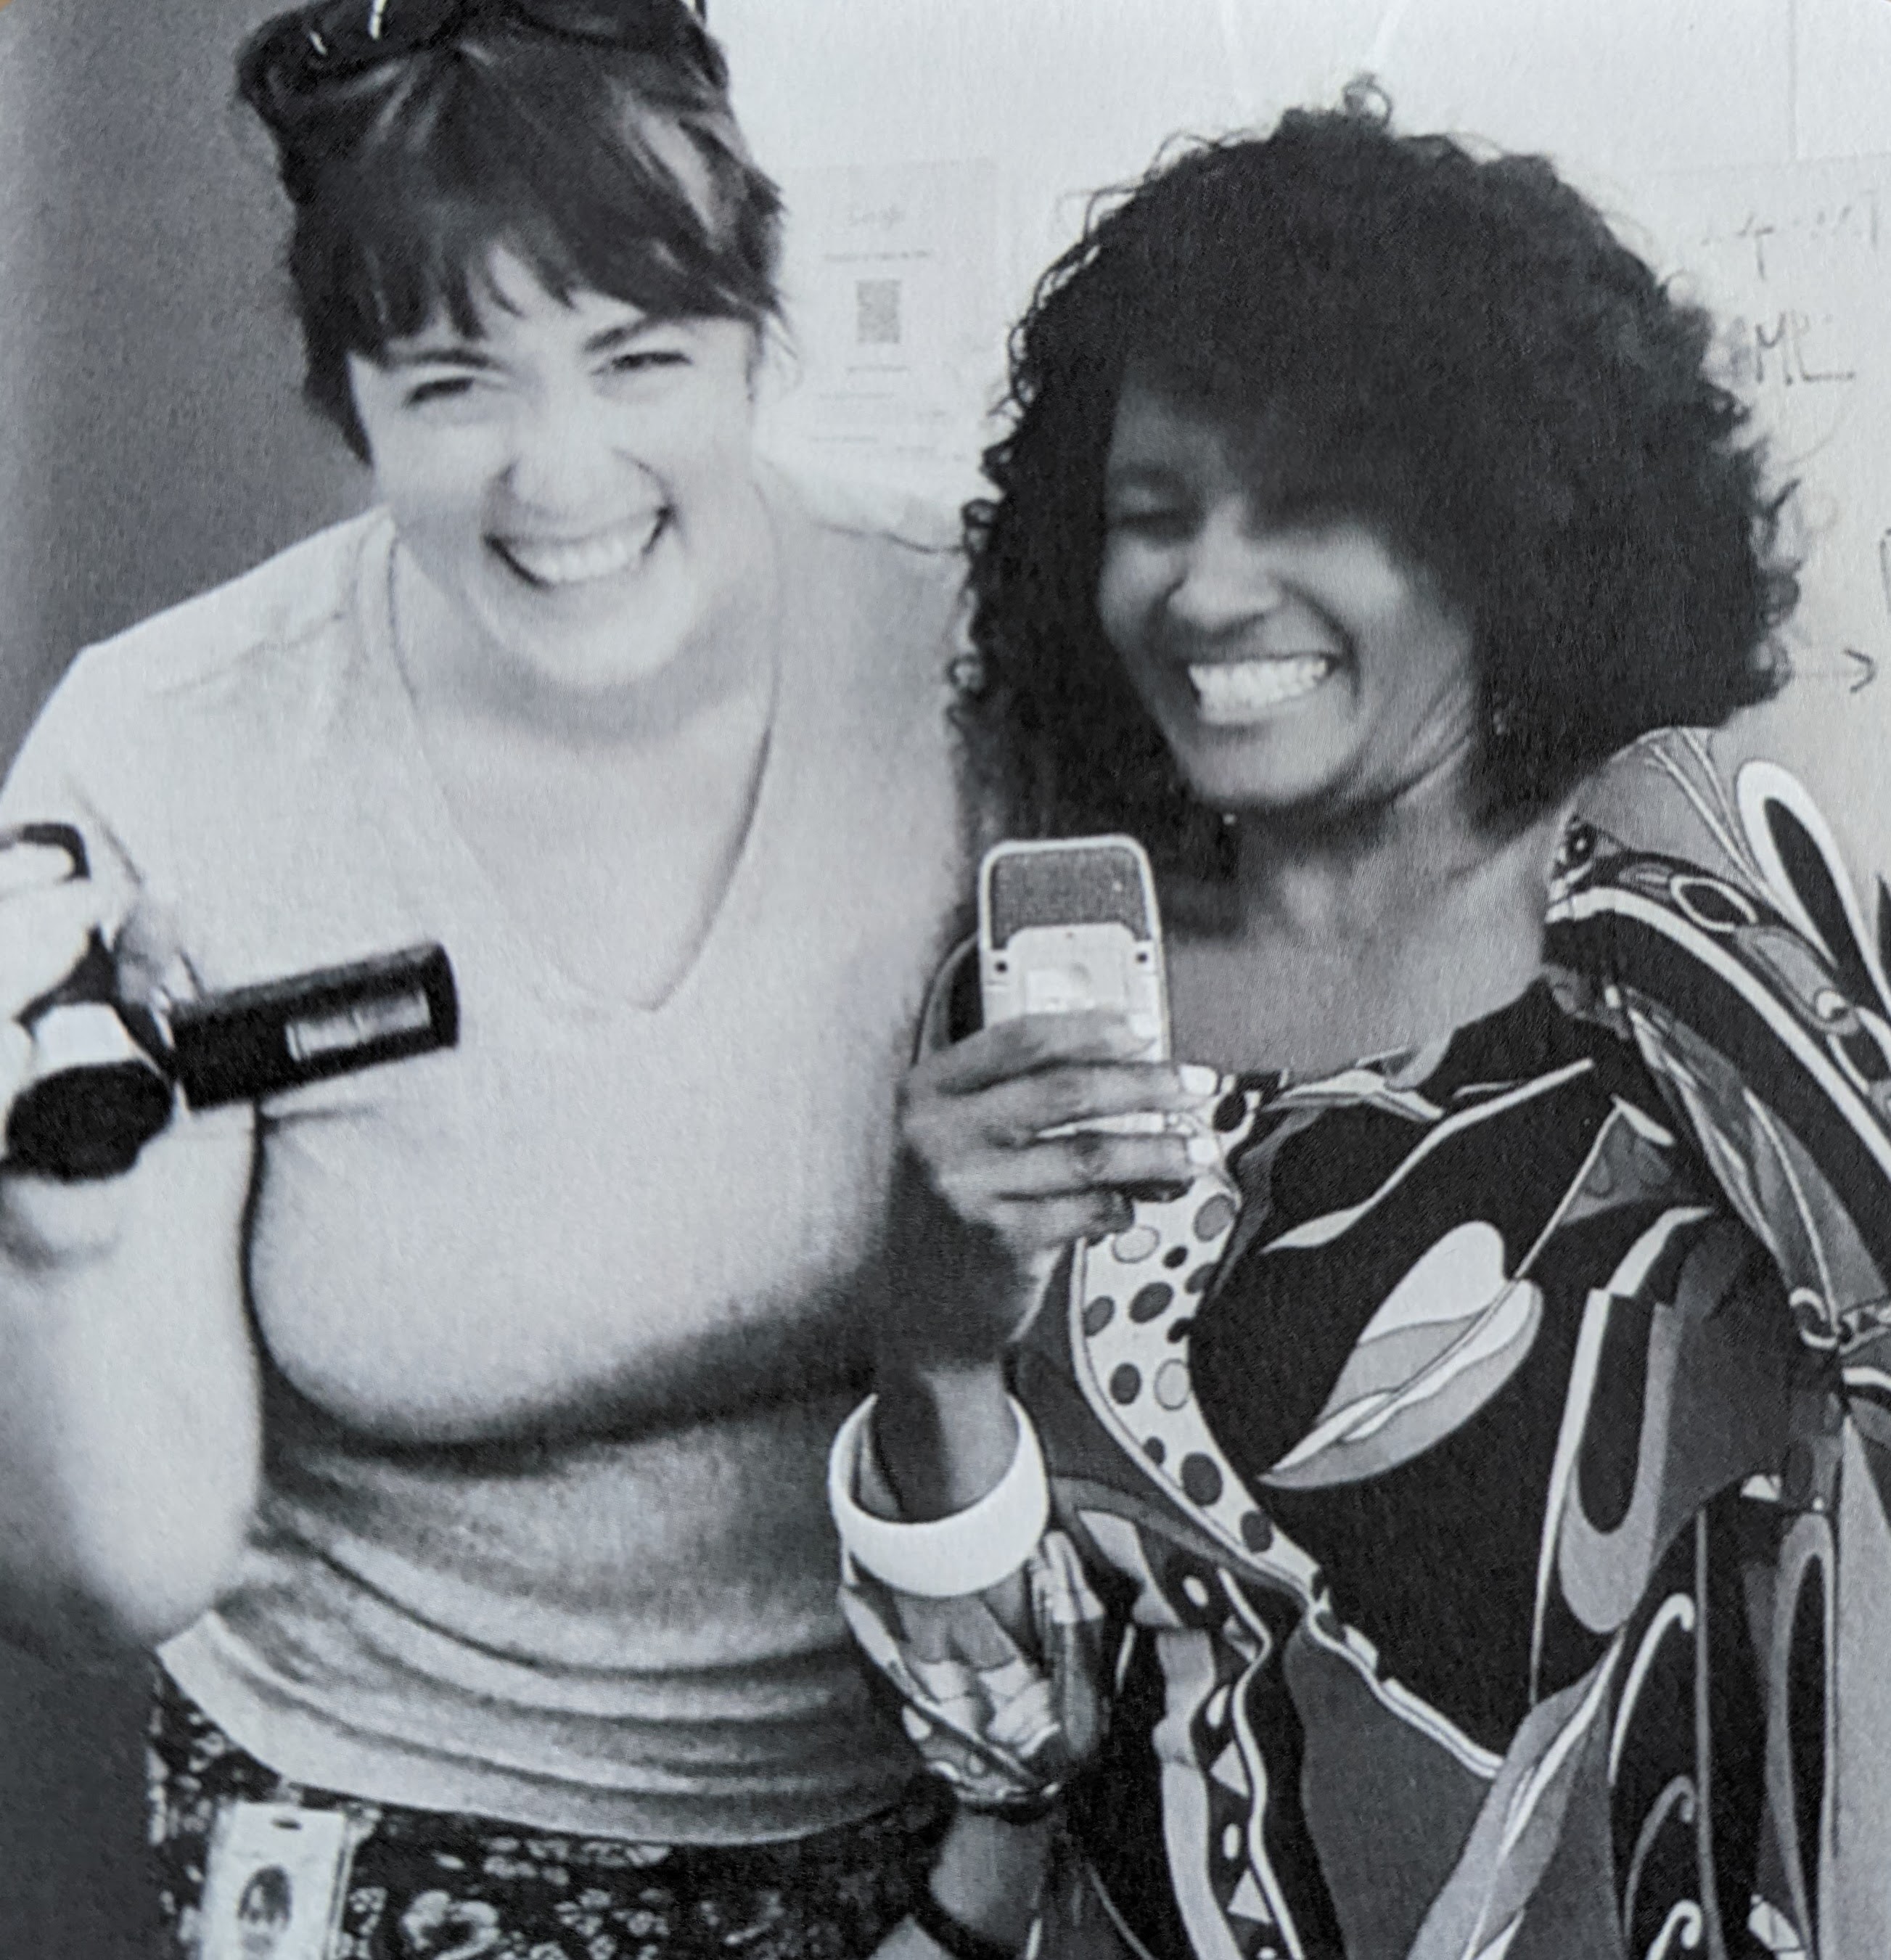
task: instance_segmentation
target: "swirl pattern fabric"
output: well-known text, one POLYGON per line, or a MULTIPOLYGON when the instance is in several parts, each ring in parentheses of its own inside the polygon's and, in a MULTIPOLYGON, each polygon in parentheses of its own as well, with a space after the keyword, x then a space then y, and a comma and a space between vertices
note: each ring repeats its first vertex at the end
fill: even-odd
POLYGON ((1602 1960, 1612 1955, 1868 1956, 1891 1952, 1891 1755, 1877 1648, 1890 1620, 1891 988, 1819 818, 1791 779, 1761 765, 1724 796, 1698 743, 1672 736, 1650 750, 1706 819, 1727 861, 1714 867, 1572 830, 1551 899, 1543 975, 1519 1001, 1429 1046, 1311 1080, 1234 1077, 1218 1115, 1227 1170, 1069 1259, 1014 1367, 1052 1472, 1055 1522, 1027 1569, 1037 1623, 1027 1654, 976 1599, 919 1602, 846 1574, 849 1620, 906 1701, 909 1731, 966 1802, 1001 1806, 1063 1791, 1090 1889, 1125 1952, 1170 1960, 1602 1960))

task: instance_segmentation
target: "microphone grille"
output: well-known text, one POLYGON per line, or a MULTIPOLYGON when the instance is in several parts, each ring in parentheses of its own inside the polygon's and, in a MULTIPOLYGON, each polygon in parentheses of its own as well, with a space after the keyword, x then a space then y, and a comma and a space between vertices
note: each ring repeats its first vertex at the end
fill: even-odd
POLYGON ((1152 937, 1147 894, 1137 854, 1126 847, 1088 843, 1004 856, 992 864, 989 889, 991 934, 994 945, 1002 947, 1020 929, 1074 923, 1121 923, 1138 940, 1152 937))

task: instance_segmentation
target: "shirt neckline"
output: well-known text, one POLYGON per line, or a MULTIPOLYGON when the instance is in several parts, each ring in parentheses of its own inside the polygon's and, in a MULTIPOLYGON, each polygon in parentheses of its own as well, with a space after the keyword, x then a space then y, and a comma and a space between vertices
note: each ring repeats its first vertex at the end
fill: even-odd
POLYGON ((522 923, 457 822, 426 749, 415 706, 400 670, 393 625, 393 579, 400 542, 394 521, 384 510, 365 540, 355 597, 358 629, 372 708, 387 735, 384 750, 398 780, 398 802, 428 863, 436 867, 462 908, 482 922, 510 970, 546 1005, 632 1026, 648 1026, 683 1011, 703 990, 739 915, 759 888, 757 866, 784 795, 799 706, 800 648, 788 622, 799 615, 792 597, 799 575, 775 488, 765 478, 759 486, 775 542, 779 579, 774 681, 767 727, 741 841, 714 910, 689 961, 659 1000, 643 1002, 576 976, 558 963, 522 923))

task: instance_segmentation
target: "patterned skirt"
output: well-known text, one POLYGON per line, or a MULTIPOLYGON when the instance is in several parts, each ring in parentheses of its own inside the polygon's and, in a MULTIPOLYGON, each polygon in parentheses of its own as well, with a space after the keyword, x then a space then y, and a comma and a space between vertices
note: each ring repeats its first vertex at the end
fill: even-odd
POLYGON ((219 1812, 231 1803, 296 1805, 309 1812, 348 1812, 352 1848, 339 1920, 323 1960, 852 1960, 868 1955, 903 1917, 927 1876, 952 1810, 950 1796, 931 1778, 919 1778, 899 1804, 864 1821, 794 1840, 743 1847, 675 1845, 576 1837, 477 1816, 414 1810, 291 1783, 243 1751, 167 1678, 160 1674, 150 1727, 150 1842, 170 1951, 189 1960, 200 1951, 206 1866, 219 1812))

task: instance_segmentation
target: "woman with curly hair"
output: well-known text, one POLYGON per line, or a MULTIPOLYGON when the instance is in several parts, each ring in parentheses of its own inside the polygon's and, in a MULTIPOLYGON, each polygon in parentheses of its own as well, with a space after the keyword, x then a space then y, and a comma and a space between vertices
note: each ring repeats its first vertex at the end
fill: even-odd
POLYGON ((914 1173, 877 1396, 842 1432, 831 1479, 855 1631, 908 1701, 909 1728, 968 1804, 1029 1814, 1061 1795, 1085 1873, 1052 1918, 1071 1952, 1434 1959, 1882 1951, 1881 1818, 1846 1592, 1884 1561, 1834 1567, 1834 1534, 1877 1541, 1891 1233, 1891 1102, 1883 969, 1795 786, 1762 766, 1723 797, 1698 734, 1780 685, 1775 632, 1796 596, 1743 412, 1705 371, 1711 334, 1544 161, 1398 135, 1359 107, 1182 152, 1108 205, 1047 276, 1014 341, 1011 431, 986 458, 996 497, 970 514, 978 663, 963 713, 1031 832, 1135 832, 1160 869, 1176 1065, 1100 1013, 977 1024, 971 966, 948 970, 904 1109, 914 1173), (1628 744, 1698 831, 1698 861, 1634 848, 1571 815, 1603 763, 1628 744))

